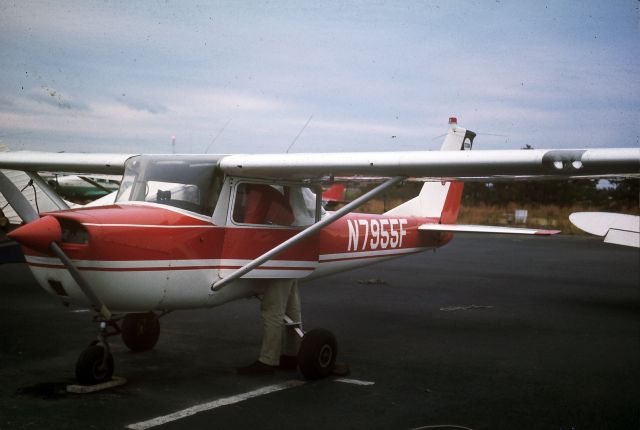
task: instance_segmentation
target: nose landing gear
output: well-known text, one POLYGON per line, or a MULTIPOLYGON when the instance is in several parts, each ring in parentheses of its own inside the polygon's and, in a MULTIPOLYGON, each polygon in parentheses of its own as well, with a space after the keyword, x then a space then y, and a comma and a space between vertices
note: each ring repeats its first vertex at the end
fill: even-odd
POLYGON ((82 385, 94 385, 103 383, 111 380, 114 372, 114 361, 107 338, 121 334, 124 344, 133 352, 139 352, 151 350, 159 339, 160 329, 159 318, 167 313, 158 314, 148 312, 128 314, 123 317, 120 323, 120 318, 114 318, 107 320, 102 319, 99 321, 100 327, 98 336, 80 355, 76 363, 75 372, 78 383, 82 385))
POLYGON ((106 338, 120 332, 114 320, 106 321, 100 321, 100 329, 97 340, 92 342, 80 355, 76 363, 75 372, 77 381, 82 385, 94 385, 106 382, 112 379, 114 368, 114 361, 106 338), (115 331, 108 333, 108 327, 115 327, 115 331))

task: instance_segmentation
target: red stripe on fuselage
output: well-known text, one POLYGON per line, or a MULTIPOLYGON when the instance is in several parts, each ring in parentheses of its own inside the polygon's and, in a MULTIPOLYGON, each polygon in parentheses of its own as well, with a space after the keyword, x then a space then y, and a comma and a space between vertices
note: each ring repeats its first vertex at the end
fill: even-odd
MULTIPOLYGON (((84 225, 90 236, 89 244, 61 244, 68 256, 74 260, 107 262, 114 261, 214 260, 252 260, 298 233, 303 228, 285 228, 242 226, 220 227, 194 217, 158 206, 144 205, 138 206, 131 204, 53 212, 54 216, 73 220, 84 225)), ((401 252, 407 249, 421 249, 442 246, 452 238, 450 234, 434 232, 418 232, 419 225, 440 221, 436 219, 351 213, 328 226, 312 237, 283 252, 272 261, 276 262, 280 260, 318 263, 318 254, 352 254, 321 262, 376 259, 398 256, 419 251, 401 252), (369 255, 373 251, 387 251, 382 255, 369 255)), ((237 265, 176 267, 104 267, 80 267, 80 270, 111 271, 121 271, 223 269, 237 269, 237 265)), ((261 267, 260 270, 313 270, 313 268, 290 267, 283 263, 281 267, 261 267)), ((26 255, 44 256, 32 250, 25 250, 26 255)), ((38 267, 59 267, 40 263, 31 263, 38 267)))
MULTIPOLYGON (((54 216, 73 220, 84 225, 90 236, 90 243, 86 245, 62 243, 62 247, 73 260, 120 261, 159 260, 228 259, 251 260, 264 253, 298 233, 302 228, 244 227, 219 227, 200 219, 157 206, 148 206, 124 205, 99 208, 92 208, 55 212, 54 216)), ((275 260, 306 261, 317 261, 317 237, 281 253, 275 260)), ((28 255, 43 256, 33 250, 25 250, 28 255)))
MULTIPOLYGON (((203 265, 201 266, 184 266, 142 267, 92 267, 90 266, 78 267, 78 270, 83 271, 96 271, 121 272, 136 271, 173 271, 196 270, 219 270, 228 269, 233 270, 238 269, 242 266, 234 265, 203 265)), ((254 270, 265 270, 274 271, 278 270, 297 271, 311 271, 315 269, 315 267, 303 267, 275 266, 263 267, 261 266, 254 270)), ((39 263, 28 263, 28 266, 57 269, 67 269, 62 265, 39 263)))

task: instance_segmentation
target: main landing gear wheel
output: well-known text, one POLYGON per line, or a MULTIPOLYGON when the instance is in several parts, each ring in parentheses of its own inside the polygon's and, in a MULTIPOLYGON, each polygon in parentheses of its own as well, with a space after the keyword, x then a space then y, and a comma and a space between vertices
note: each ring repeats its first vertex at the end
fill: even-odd
POLYGON ((334 368, 337 355, 337 343, 335 337, 330 331, 323 329, 314 329, 304 334, 301 344, 298 356, 298 363, 301 372, 306 379, 318 379, 326 377, 330 375, 334 368))
POLYGON ((160 330, 159 318, 152 312, 142 313, 127 314, 122 321, 121 327, 122 339, 126 346, 133 352, 139 352, 151 350, 157 342, 159 338, 160 330))
POLYGON ((114 370, 114 361, 110 352, 105 350, 103 346, 99 344, 93 344, 84 350, 79 357, 77 361, 75 371, 78 382, 83 385, 93 385, 102 383, 111 380, 114 370))

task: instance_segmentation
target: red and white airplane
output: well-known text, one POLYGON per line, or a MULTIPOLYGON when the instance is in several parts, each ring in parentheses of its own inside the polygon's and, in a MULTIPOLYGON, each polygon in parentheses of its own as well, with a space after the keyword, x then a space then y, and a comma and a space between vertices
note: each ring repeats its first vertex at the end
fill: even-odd
MULTIPOLYGON (((67 302, 89 305, 98 313, 101 328, 97 339, 79 356, 75 373, 82 384, 92 384, 111 379, 114 367, 106 337, 121 333, 125 344, 132 350, 148 350, 154 347, 159 335, 158 318, 168 311, 218 306, 231 301, 260 294, 264 278, 311 279, 446 245, 455 232, 496 233, 549 235, 555 231, 456 224, 464 180, 502 180, 637 175, 640 170, 640 148, 612 149, 470 151, 476 134, 459 126, 453 117, 441 151, 243 155, 160 155, 15 152, 0 154, 0 168, 26 171, 58 206, 59 210, 38 215, 8 179, 0 173, 0 190, 25 223, 8 235, 21 244, 26 260, 38 283, 49 293, 67 302), (71 209, 39 178, 38 171, 117 174, 124 175, 113 205, 71 209), (356 213, 352 210, 392 186, 412 177, 426 180, 419 195, 382 215, 356 213), (380 185, 333 213, 322 209, 322 187, 342 178, 379 181, 380 185)), ((335 361, 335 338, 322 329, 304 333, 299 366, 305 377, 316 378, 329 374, 335 361)))

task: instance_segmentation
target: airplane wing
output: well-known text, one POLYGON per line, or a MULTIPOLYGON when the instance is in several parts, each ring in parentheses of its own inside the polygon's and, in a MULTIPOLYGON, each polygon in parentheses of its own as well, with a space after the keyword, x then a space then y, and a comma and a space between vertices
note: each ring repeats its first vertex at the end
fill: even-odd
MULTIPOLYGON (((640 148, 562 150, 558 149, 536 150, 432 151, 333 153, 257 154, 222 155, 202 154, 203 161, 219 161, 219 168, 226 173, 238 176, 288 180, 323 181, 339 176, 384 178, 397 176, 446 179, 450 180, 548 178, 567 178, 613 176, 636 176, 640 174, 640 148)), ((125 161, 136 154, 96 154, 19 151, 0 154, 0 168, 28 171, 123 174, 125 161)))
POLYGON ((122 174, 124 170, 125 161, 136 154, 96 153, 58 153, 31 151, 15 151, 15 152, 0 153, 0 168, 5 169, 27 171, 42 171, 84 173, 117 174, 122 174))
POLYGON ((426 151, 408 152, 379 152, 357 153, 292 154, 230 155, 220 159, 220 168, 227 173, 240 176, 300 180, 321 180, 328 177, 362 175, 367 176, 389 177, 396 176, 441 178, 463 180, 478 178, 559 178, 588 177, 606 175, 638 175, 640 171, 640 148, 616 148, 618 149, 543 150, 426 151))

